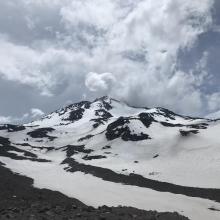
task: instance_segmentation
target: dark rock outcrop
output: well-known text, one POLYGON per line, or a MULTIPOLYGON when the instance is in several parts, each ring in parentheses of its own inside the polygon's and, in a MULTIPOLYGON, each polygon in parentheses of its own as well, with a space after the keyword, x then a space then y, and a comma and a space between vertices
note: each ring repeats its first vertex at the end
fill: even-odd
POLYGON ((7 130, 9 132, 15 132, 25 130, 25 126, 21 125, 17 125, 7 124, 3 124, 5 125, 0 125, 0 130, 7 130))
POLYGON ((117 138, 121 137, 122 140, 127 141, 139 141, 143 140, 150 139, 149 135, 142 132, 138 134, 134 133, 132 133, 129 127, 130 121, 131 120, 137 120, 123 117, 118 118, 118 119, 107 126, 106 133, 105 133, 107 140, 113 140, 117 138))
POLYGON ((124 184, 137 186, 141 187, 148 188, 161 192, 168 192, 176 194, 180 194, 192 197, 195 197, 209 199, 218 202, 220 202, 220 189, 199 188, 193 187, 189 187, 172 184, 173 183, 162 182, 146 178, 140 175, 132 173, 128 175, 117 173, 109 169, 80 163, 71 158, 66 158, 62 163, 62 164, 66 164, 69 166, 64 169, 67 171, 71 172, 75 172, 80 171, 103 179, 104 180, 113 182, 118 183, 122 183, 124 184))
POLYGON ((50 136, 49 137, 48 133, 52 132, 56 129, 49 127, 45 127, 43 128, 39 128, 27 133, 27 135, 31 136, 33 138, 47 138, 52 141, 56 138, 58 137, 50 136))

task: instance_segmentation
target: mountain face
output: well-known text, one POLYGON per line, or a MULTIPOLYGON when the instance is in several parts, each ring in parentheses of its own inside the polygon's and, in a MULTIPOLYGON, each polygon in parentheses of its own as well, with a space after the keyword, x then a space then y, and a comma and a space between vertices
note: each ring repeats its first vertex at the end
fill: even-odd
POLYGON ((108 97, 102 97, 91 102, 84 101, 64 107, 36 121, 22 125, 0 125, 0 162, 13 171, 34 179, 34 186, 58 191, 75 198, 89 205, 96 207, 100 205, 116 206, 121 205, 150 210, 178 212, 192 219, 220 219, 220 138, 219 134, 220 128, 220 121, 182 116, 163 108, 136 108, 108 97))

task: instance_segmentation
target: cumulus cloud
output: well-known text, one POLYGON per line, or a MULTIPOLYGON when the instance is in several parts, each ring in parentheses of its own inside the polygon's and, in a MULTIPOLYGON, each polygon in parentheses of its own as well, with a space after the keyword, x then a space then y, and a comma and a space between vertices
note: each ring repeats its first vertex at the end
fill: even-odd
MULTIPOLYGON (((201 58, 196 60, 193 68, 188 71, 181 69, 179 65, 180 61, 179 52, 188 53, 194 47, 198 37, 209 29, 212 23, 212 7, 215 0, 184 0, 163 0, 159 1, 151 0, 124 1, 118 0, 67 0, 61 1, 55 0, 51 1, 41 0, 21 0, 15 9, 13 0, 7 0, 8 4, 0 2, 0 6, 14 14, 21 28, 13 31, 2 26, 0 20, 0 48, 0 77, 38 89, 40 95, 52 96, 60 91, 78 86, 85 97, 91 98, 95 95, 109 95, 125 100, 133 105, 164 106, 182 113, 190 114, 204 111, 208 98, 202 88, 206 85, 206 80, 209 75, 206 68, 207 64, 208 53, 204 53, 201 58)), ((12 22, 6 19, 5 23, 12 22)))
POLYGON ((60 11, 63 18, 67 23, 68 25, 75 26, 82 24, 82 25, 91 26, 95 26, 99 29, 108 29, 110 25, 112 25, 116 20, 114 14, 117 14, 117 6, 116 1, 106 0, 107 1, 97 0, 95 0, 90 1, 70 1, 70 4, 65 5, 67 6, 62 7, 61 11, 60 11))
POLYGON ((36 108, 32 108, 31 110, 30 108, 30 111, 26 113, 19 117, 11 116, 0 116, 0 124, 18 124, 28 121, 37 119, 44 115, 44 112, 40 109, 36 108))
POLYGON ((4 124, 12 122, 11 121, 11 117, 0 116, 0 124, 4 124))
POLYGON ((13 123, 11 124, 15 123, 18 124, 16 123, 20 123, 25 120, 28 119, 29 115, 27 112, 25 115, 24 113, 24 115, 20 117, 6 116, 0 116, 0 124, 9 124, 13 123))
POLYGON ((39 117, 44 115, 44 112, 41 110, 37 108, 32 108, 31 111, 31 117, 34 118, 39 117))
POLYGON ((111 73, 103 73, 99 74, 94 72, 89 72, 91 73, 88 73, 85 80, 85 84, 87 88, 91 91, 95 92, 100 91, 106 91, 110 89, 112 84, 116 81, 116 80, 113 74, 111 73))

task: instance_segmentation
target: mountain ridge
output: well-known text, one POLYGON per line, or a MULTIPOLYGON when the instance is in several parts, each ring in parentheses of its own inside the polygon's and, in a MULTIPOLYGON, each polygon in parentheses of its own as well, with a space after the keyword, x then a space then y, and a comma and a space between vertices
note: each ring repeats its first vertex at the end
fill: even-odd
POLYGON ((33 178, 37 187, 41 187, 59 191, 69 196, 93 206, 104 205, 115 206, 119 205, 132 206, 137 208, 180 212, 184 209, 184 215, 192 219, 198 219, 199 213, 191 213, 190 205, 202 210, 201 219, 210 218, 217 219, 217 214, 210 210, 209 206, 219 210, 220 180, 218 161, 220 157, 218 130, 220 129, 220 121, 214 120, 182 116, 164 108, 135 108, 117 100, 104 96, 91 102, 84 101, 69 105, 42 117, 41 119, 22 125, 0 125, 0 161, 11 170, 33 178), (134 194, 138 194, 136 203, 126 193, 134 194), (75 184, 79 191, 75 191, 71 186, 75 184), (165 205, 168 198, 171 202, 168 207, 165 205), (93 196, 96 194, 103 195, 99 197, 93 196), (93 193, 89 188, 93 186, 93 193), (155 196, 147 197, 151 194, 155 196), (180 201, 185 201, 183 205, 180 201))

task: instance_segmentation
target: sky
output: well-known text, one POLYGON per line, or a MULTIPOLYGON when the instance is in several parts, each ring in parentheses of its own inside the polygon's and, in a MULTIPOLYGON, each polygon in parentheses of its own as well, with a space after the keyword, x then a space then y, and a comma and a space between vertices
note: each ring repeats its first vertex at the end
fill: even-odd
POLYGON ((133 106, 164 107, 183 115, 203 116, 220 110, 220 61, 220 0, 135 0, 17 0, 0 0, 0 123, 21 123, 35 119, 68 104, 84 100, 90 100, 107 95, 126 102, 133 106))

